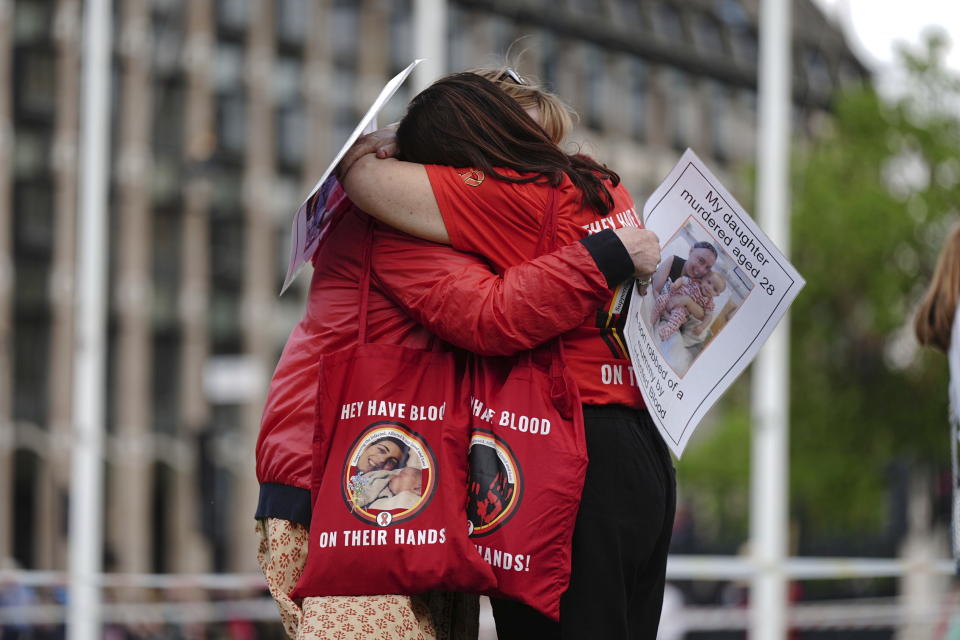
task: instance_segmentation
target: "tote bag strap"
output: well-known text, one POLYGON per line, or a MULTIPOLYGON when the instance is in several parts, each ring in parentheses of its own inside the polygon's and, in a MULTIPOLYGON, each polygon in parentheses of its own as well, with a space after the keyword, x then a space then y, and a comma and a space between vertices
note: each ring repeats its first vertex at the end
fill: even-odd
POLYGON ((361 276, 359 284, 359 292, 360 296, 358 314, 358 344, 367 344, 369 300, 371 274, 372 250, 375 221, 368 215, 361 254, 361 276))
MULTIPOLYGON (((376 221, 371 217, 367 215, 367 224, 363 240, 363 245, 361 253, 361 271, 359 285, 358 324, 358 344, 367 344, 369 317, 369 296, 371 289, 372 259, 376 221)), ((431 333, 426 351, 441 351, 441 340, 431 333)))
POLYGON ((557 188, 551 188, 547 200, 544 212, 544 216, 537 244, 534 253, 534 257, 538 257, 557 249, 558 220, 556 203, 557 193, 557 188))
MULTIPOLYGON (((556 337, 543 347, 550 355, 549 375, 550 379, 550 395, 555 405, 564 417, 569 417, 574 409, 570 405, 570 398, 564 373, 564 352, 561 337, 556 337)), ((535 250, 535 258, 558 249, 558 231, 557 188, 551 188, 547 200, 540 235, 535 250)), ((526 355, 532 359, 532 351, 526 355)))

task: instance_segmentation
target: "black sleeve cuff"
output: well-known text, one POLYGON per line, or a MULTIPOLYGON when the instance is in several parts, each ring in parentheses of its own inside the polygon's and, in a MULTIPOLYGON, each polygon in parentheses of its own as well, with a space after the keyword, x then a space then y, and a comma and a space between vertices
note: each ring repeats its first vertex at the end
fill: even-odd
POLYGON ((588 251, 606 280, 608 287, 613 288, 634 275, 634 264, 627 250, 613 230, 606 229, 598 233, 585 237, 580 241, 588 251))
POLYGON ((309 527, 311 519, 311 495, 309 490, 293 486, 276 483, 263 483, 260 487, 259 499, 255 519, 276 518, 291 521, 309 527))

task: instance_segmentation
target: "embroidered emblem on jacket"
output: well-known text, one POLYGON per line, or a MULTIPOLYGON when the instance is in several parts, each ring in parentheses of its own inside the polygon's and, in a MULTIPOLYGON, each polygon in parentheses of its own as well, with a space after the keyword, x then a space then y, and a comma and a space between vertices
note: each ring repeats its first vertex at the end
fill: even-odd
POLYGON ((469 186, 475 187, 480 186, 483 182, 485 177, 482 171, 475 169, 468 169, 459 174, 465 183, 469 186))

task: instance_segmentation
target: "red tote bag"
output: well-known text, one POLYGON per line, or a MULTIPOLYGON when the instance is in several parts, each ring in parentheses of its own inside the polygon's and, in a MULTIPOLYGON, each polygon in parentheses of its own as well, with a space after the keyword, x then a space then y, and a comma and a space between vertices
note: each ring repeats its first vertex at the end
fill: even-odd
MULTIPOLYGON (((512 358, 474 358, 472 368, 470 467, 467 512, 472 539, 484 561, 492 567, 498 584, 489 594, 524 602, 553 619, 559 619, 559 602, 569 583, 572 536, 583 486, 587 461, 582 411, 577 386, 565 364, 559 339, 532 351, 512 358)), ((540 250, 556 244, 556 214, 552 195, 547 209, 540 250)))
POLYGON ((399 346, 366 343, 366 321, 370 271, 369 242, 367 242, 361 286, 360 339, 357 345, 320 358, 313 465, 312 512, 307 561, 303 575, 291 595, 296 598, 337 595, 415 594, 435 589, 478 593, 488 591, 494 584, 493 572, 477 553, 469 538, 465 506, 467 475, 466 453, 470 438, 469 416, 464 400, 465 363, 448 350, 422 351, 399 346))

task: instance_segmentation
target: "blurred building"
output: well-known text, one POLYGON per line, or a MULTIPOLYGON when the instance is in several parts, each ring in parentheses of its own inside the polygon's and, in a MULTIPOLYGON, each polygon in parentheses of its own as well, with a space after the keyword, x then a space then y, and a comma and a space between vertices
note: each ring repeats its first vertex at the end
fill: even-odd
MULTIPOLYGON (((115 0, 114 20, 108 412, 106 557, 108 570, 137 572, 251 570, 256 566, 252 518, 257 492, 252 455, 266 383, 287 333, 300 313, 307 277, 280 300, 277 296, 286 265, 288 227, 294 211, 383 84, 415 57, 410 0, 115 0)), ((0 0, 0 315, 0 558, 12 556, 28 569, 64 568, 69 470, 81 29, 81 0, 0 0)), ((450 0, 448 69, 503 64, 508 49, 519 72, 537 77, 573 103, 581 119, 573 140, 618 170, 640 203, 689 145, 729 183, 737 184, 737 168, 754 157, 756 121, 757 0, 450 0)), ((809 136, 839 86, 867 77, 835 27, 807 0, 794 2, 795 135, 809 136)), ((410 94, 405 87, 387 109, 387 120, 398 118, 410 94)))

